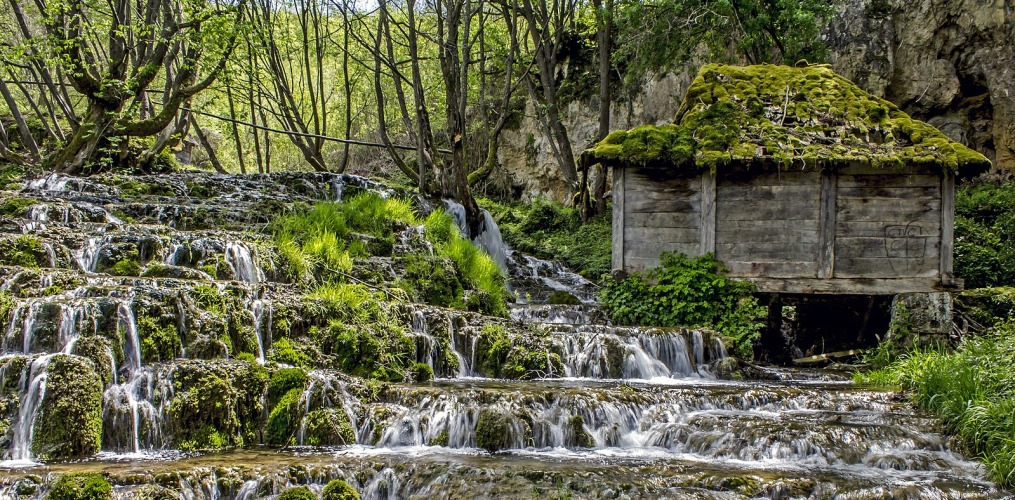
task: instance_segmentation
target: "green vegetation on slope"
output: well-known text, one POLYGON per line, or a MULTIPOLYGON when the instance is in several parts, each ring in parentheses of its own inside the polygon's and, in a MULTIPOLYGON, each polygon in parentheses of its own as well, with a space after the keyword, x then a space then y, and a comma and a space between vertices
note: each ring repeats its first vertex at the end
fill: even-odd
POLYGON ((612 242, 611 237, 611 211, 595 217, 583 224, 577 210, 543 199, 538 199, 530 203, 504 204, 486 199, 478 202, 488 210, 497 222, 505 241, 516 250, 534 255, 543 259, 558 260, 588 279, 597 280, 611 271, 612 242))
POLYGON ((753 360, 753 344, 760 336, 761 325, 758 321, 765 312, 752 294, 756 290, 752 284, 731 279, 725 276, 727 269, 710 254, 691 258, 679 253, 664 253, 661 257, 661 266, 643 274, 635 273, 621 281, 608 281, 601 291, 600 300, 613 321, 620 324, 677 327, 705 327, 714 329, 725 337, 733 353, 743 359, 753 360))
POLYGON ((898 385, 909 391, 909 396, 919 407, 932 411, 943 419, 951 431, 957 434, 974 453, 985 462, 993 477, 1001 487, 1015 486, 1015 373, 1011 368, 1015 363, 1015 322, 1008 320, 994 328, 986 335, 969 339, 961 345, 959 351, 950 353, 936 350, 914 350, 886 368, 855 375, 855 379, 860 382, 881 385, 898 385))
POLYGON ((987 182, 979 182, 961 186, 956 197, 954 259, 955 274, 964 280, 967 288, 989 287, 1015 284, 1015 183, 998 184, 987 182))

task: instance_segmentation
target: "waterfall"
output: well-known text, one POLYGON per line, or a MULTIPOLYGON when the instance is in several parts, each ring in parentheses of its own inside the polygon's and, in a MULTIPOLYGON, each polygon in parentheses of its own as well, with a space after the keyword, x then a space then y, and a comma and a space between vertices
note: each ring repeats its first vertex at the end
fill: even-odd
POLYGON ((13 425, 12 442, 9 454, 10 459, 18 461, 28 461, 32 459, 31 449, 34 430, 36 421, 41 404, 45 396, 48 364, 55 354, 46 354, 34 358, 31 362, 29 370, 22 375, 22 396, 17 418, 13 425))
POLYGON ((81 270, 87 273, 95 273, 97 270, 99 259, 103 247, 112 240, 108 236, 88 237, 81 249, 75 252, 75 258, 81 270))
POLYGON ((251 315, 253 323, 253 327, 257 343, 258 354, 256 359, 258 363, 263 365, 265 362, 265 339, 270 342, 271 334, 271 317, 272 311, 270 302, 259 298, 250 301, 248 310, 251 315), (263 320, 266 313, 268 314, 266 326, 263 320), (267 332, 262 331, 267 327, 267 332))
MULTIPOLYGON (((483 219, 480 225, 479 233, 472 239, 472 243, 481 248, 489 255, 503 272, 507 275, 508 247, 504 242, 498 226, 488 211, 481 210, 483 219)), ((465 208, 461 203, 445 198, 444 203, 446 210, 456 223, 462 235, 468 237, 470 233, 465 208)))
POLYGON ((255 264, 254 259, 250 250, 247 246, 237 242, 230 242, 226 244, 225 258, 226 262, 233 272, 237 280, 252 283, 259 283, 264 281, 264 275, 262 270, 255 264))
POLYGON ((131 374, 135 373, 141 369, 142 365, 140 342, 134 313, 132 309, 130 300, 125 300, 120 303, 118 307, 118 316, 117 329, 118 333, 124 340, 124 354, 128 369, 131 374))

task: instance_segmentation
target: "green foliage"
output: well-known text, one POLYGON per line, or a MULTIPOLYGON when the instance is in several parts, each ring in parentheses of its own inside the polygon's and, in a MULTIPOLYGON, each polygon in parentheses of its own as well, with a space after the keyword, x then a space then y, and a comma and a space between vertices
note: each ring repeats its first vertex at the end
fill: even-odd
POLYGON ((432 367, 425 363, 414 363, 409 370, 409 375, 414 382, 421 383, 430 382, 433 378, 434 375, 432 367))
POLYGON ((273 341, 268 357, 269 360, 279 363, 282 363, 303 368, 311 368, 314 364, 313 360, 308 354, 297 348, 295 344, 288 338, 280 338, 273 341))
POLYGON ((270 412, 265 430, 267 444, 275 446, 284 446, 293 442, 299 421, 300 401, 303 392, 301 388, 294 388, 285 393, 270 412))
POLYGON ((626 82, 636 84, 648 73, 681 68, 696 55, 700 57, 699 48, 703 45, 709 52, 705 60, 735 61, 744 58, 752 63, 773 62, 792 63, 800 59, 822 63, 828 58, 828 49, 820 37, 823 22, 833 14, 836 2, 818 0, 790 1, 786 0, 768 1, 754 0, 709 2, 701 0, 651 0, 644 2, 631 2, 618 9, 615 19, 618 34, 612 62, 624 71, 626 82))
POLYGON ((547 300, 547 304, 556 305, 580 305, 581 301, 574 295, 564 291, 558 290, 553 292, 547 300))
POLYGON ((271 374, 265 395, 268 406, 275 406, 281 398, 291 390, 298 389, 302 391, 308 379, 307 373, 303 369, 297 368, 280 368, 271 374))
POLYGON ((464 294, 464 288, 458 276, 455 266, 451 260, 420 253, 407 256, 404 278, 404 288, 414 296, 416 300, 430 304, 445 307, 464 308, 462 301, 464 294))
POLYGON ((360 496, 358 492, 344 480, 336 479, 329 482, 325 487, 321 496, 321 500, 359 500, 360 496))
POLYGON ((124 258, 115 263, 107 269, 107 273, 117 276, 139 276, 141 273, 141 267, 137 260, 130 258, 124 258))
POLYGON ((270 227, 287 276, 294 281, 311 281, 318 274, 329 274, 333 272, 347 273, 353 268, 350 253, 362 255, 365 249, 371 249, 379 253, 390 253, 394 224, 414 225, 419 222, 409 201, 395 198, 383 198, 375 193, 365 192, 352 197, 343 203, 325 202, 315 204, 310 210, 294 212, 275 220, 270 227), (374 238, 372 245, 356 244, 352 233, 366 234, 374 238))
POLYGON ((21 217, 29 207, 38 203, 36 199, 27 198, 11 197, 0 202, 0 215, 8 217, 21 217))
POLYGON ((583 224, 579 213, 574 209, 543 199, 538 199, 528 204, 506 205, 487 200, 480 200, 481 205, 489 211, 497 222, 505 241, 515 249, 543 259, 558 260, 588 279, 597 280, 611 271, 612 245, 611 211, 592 218, 583 224))
POLYGON ((47 372, 46 391, 41 404, 41 409, 33 431, 32 450, 35 456, 45 460, 87 457, 98 452, 101 444, 102 420, 102 383, 89 360, 82 357, 66 355, 58 355, 50 360, 47 372))
POLYGON ((550 374, 562 372, 562 362, 558 353, 550 352, 543 336, 533 332, 530 336, 518 335, 511 336, 503 324, 489 323, 482 328, 476 345, 477 353, 477 367, 485 376, 513 379, 530 379, 550 374))
POLYGON ((760 336, 761 323, 757 321, 764 315, 764 308, 758 306, 757 301, 752 295, 755 289, 750 283, 733 280, 725 276, 726 268, 710 254, 704 256, 691 258, 679 253, 664 253, 661 257, 661 266, 642 275, 636 273, 621 281, 608 281, 601 291, 601 301, 613 321, 620 324, 673 327, 682 326, 698 326, 714 328, 727 339, 733 353, 744 359, 753 359, 753 344, 760 336))
POLYGON ((46 498, 50 500, 108 500, 112 498, 112 487, 106 478, 100 473, 81 472, 64 474, 53 485, 46 498))
POLYGON ((277 500, 317 500, 317 497, 305 486, 289 488, 282 492, 277 498, 277 500))
POLYGON ((40 239, 34 236, 27 235, 23 235, 16 238, 0 241, 0 264, 4 265, 19 266, 31 268, 39 268, 43 262, 48 261, 48 255, 40 239))
POLYGON ((992 287, 1015 284, 1015 183, 999 184, 984 182, 961 186, 957 191, 954 236, 954 268, 956 275, 964 279, 968 288, 992 287))
POLYGON ((182 342, 175 326, 162 324, 155 318, 148 316, 142 316, 137 319, 137 329, 140 340, 142 359, 147 363, 174 360, 181 351, 182 342))
POLYGON ((312 446, 343 445, 355 444, 356 440, 355 432, 347 415, 341 408, 320 408, 311 411, 306 415, 304 424, 305 428, 304 439, 304 444, 312 446))
POLYGON ((1015 486, 1015 395, 1015 373, 1010 369, 1015 363, 1015 322, 1008 321, 998 325, 985 335, 967 340, 957 352, 950 353, 932 349, 914 350, 885 368, 853 375, 856 381, 867 384, 901 386, 909 391, 910 398, 918 405, 939 415, 945 422, 986 465, 1001 488, 1015 486))

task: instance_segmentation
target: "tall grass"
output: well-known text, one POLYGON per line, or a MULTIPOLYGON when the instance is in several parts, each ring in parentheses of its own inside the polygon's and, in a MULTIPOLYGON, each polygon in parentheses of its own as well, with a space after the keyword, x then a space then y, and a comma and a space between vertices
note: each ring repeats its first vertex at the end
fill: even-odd
POLYGON ((952 431, 961 437, 970 450, 982 459, 999 485, 1003 487, 1015 486, 1015 321, 1000 324, 988 334, 965 342, 959 351, 951 353, 932 349, 914 350, 885 368, 855 375, 857 382, 880 385, 896 385, 908 390, 914 403, 940 416, 952 431))
POLYGON ((361 240, 353 238, 352 233, 362 233, 381 239, 392 239, 392 226, 395 222, 411 225, 420 224, 410 201, 396 198, 384 198, 375 193, 367 192, 352 197, 343 203, 323 202, 315 204, 310 210, 287 215, 276 220, 270 227, 287 276, 295 282, 314 281, 315 276, 326 276, 333 272, 348 273, 352 268, 352 257, 366 254, 365 245, 361 240))
POLYGON ((466 287, 483 292, 483 303, 475 305, 481 312, 502 316, 506 315, 505 289, 505 277, 499 267, 489 255, 461 235, 451 216, 439 209, 431 213, 424 221, 425 236, 434 247, 439 257, 450 259, 454 264, 466 287))

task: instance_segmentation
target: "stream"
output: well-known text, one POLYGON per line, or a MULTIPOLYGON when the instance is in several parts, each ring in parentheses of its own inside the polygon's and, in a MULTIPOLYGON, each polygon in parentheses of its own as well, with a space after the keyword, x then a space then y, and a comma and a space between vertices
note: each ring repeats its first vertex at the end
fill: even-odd
MULTIPOLYGON (((40 240, 46 257, 39 270, 0 265, 0 290, 12 294, 9 321, 0 326, 0 405, 3 455, 0 464, 0 498, 45 498, 47 481, 67 472, 102 471, 112 480, 115 498, 138 498, 153 485, 187 499, 242 499, 270 497, 293 485, 307 484, 318 495, 330 479, 343 478, 366 499, 437 498, 1011 498, 987 480, 985 467, 963 455, 957 442, 942 433, 941 423, 910 406, 899 393, 855 386, 844 373, 821 370, 767 369, 763 380, 738 380, 721 340, 706 331, 612 326, 595 303, 596 286, 560 265, 506 249, 488 216, 486 233, 476 241, 503 262, 515 300, 508 323, 520 331, 539 331, 561 362, 531 381, 483 378, 476 353, 480 317, 429 306, 406 303, 398 308, 416 346, 416 361, 431 366, 437 379, 427 384, 374 384, 328 369, 311 370, 299 401, 300 422, 290 448, 265 447, 263 431, 247 430, 245 445, 214 453, 174 449, 182 430, 172 423, 187 380, 210 369, 237 382, 240 363, 211 336, 186 340, 177 359, 151 359, 141 323, 151 315, 172 319, 180 332, 229 329, 234 320, 253 333, 252 360, 264 366, 295 288, 278 277, 258 229, 271 219, 265 204, 336 200, 358 190, 390 191, 367 180, 346 175, 308 174, 229 176, 190 174, 143 179, 170 188, 177 196, 124 197, 115 185, 56 175, 28 182, 17 195, 38 200, 20 216, 0 222, 4 241, 31 234, 40 240), (88 357, 102 377, 100 454, 71 461, 41 460, 34 430, 50 386, 50 366, 64 355, 88 357), (322 412, 349 425, 342 445, 313 443, 310 415, 322 412), (215 318, 197 306, 209 286, 237 300, 236 318, 215 318), (146 277, 113 276, 102 270, 132 250, 152 273, 146 277), (478 448, 477 426, 482 418, 496 418, 498 452, 478 448), (578 297, 580 305, 545 305, 554 290, 578 297), (209 197, 187 196, 199 184, 217 194, 209 197), (446 345, 453 360, 440 355, 446 345)), ((376 257, 371 263, 382 276, 393 263, 376 257)))

